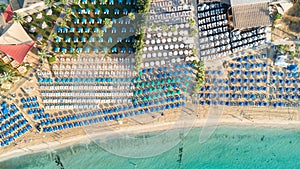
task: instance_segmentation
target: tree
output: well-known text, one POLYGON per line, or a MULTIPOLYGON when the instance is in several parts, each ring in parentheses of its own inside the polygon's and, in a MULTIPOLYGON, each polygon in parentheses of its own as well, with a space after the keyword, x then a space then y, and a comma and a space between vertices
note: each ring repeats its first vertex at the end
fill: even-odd
POLYGON ((197 30, 193 28, 190 29, 190 34, 191 36, 195 36, 197 34, 197 30))
POLYGON ((65 12, 65 17, 67 21, 70 21, 71 19, 71 15, 74 15, 71 8, 67 8, 65 12))
POLYGON ((166 32, 168 29, 168 25, 167 24, 163 24, 161 27, 162 31, 166 32))
POLYGON ((106 18, 104 20, 104 27, 107 28, 111 28, 113 24, 114 23, 110 20, 112 19, 106 18))
POLYGON ((46 60, 50 57, 52 56, 48 54, 47 50, 43 49, 39 51, 38 50, 38 55, 42 62, 46 61, 46 60))
POLYGON ((25 19, 23 18, 24 17, 19 14, 19 13, 15 13, 13 16, 13 21, 17 22, 21 24, 25 22, 25 19))
POLYGON ((129 12, 131 13, 128 13, 128 18, 133 21, 134 19, 135 21, 135 14, 133 12, 129 12))
POLYGON ((2 83, 6 81, 13 82, 15 80, 16 74, 16 73, 10 70, 8 71, 3 73, 3 74, 0 79, 1 84, 2 83))
POLYGON ((44 0, 44 4, 49 7, 53 6, 53 4, 54 4, 52 0, 44 0))
POLYGON ((104 33, 102 30, 99 31, 94 34, 98 37, 103 37, 104 33))
POLYGON ((61 28, 68 27, 66 22, 63 20, 59 23, 59 25, 61 28))
POLYGON ((7 4, 2 4, 0 5, 0 9, 2 12, 6 9, 7 5, 7 4))
POLYGON ((172 26, 170 29, 171 32, 174 32, 178 29, 174 26, 172 26))
POLYGON ((82 8, 81 4, 81 0, 73 0, 73 4, 74 4, 82 8))
POLYGON ((190 27, 194 27, 196 24, 195 20, 191 18, 190 17, 189 22, 190 27))
POLYGON ((60 0, 61 4, 63 5, 67 5, 68 1, 69 0, 60 0))
POLYGON ((157 29, 157 27, 155 23, 152 23, 150 26, 151 30, 153 30, 153 31, 157 29))

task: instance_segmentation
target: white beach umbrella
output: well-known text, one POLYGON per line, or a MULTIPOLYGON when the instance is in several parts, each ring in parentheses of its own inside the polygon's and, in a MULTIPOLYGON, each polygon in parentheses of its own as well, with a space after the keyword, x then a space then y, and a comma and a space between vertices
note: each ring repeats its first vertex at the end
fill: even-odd
POLYGON ((174 63, 177 61, 174 59, 172 59, 171 62, 174 63))
POLYGON ((167 50, 169 49, 169 45, 165 45, 164 47, 166 51, 167 50))
POLYGON ((180 44, 180 48, 184 48, 184 44, 180 44))
POLYGON ((173 33, 172 32, 168 32, 168 37, 171 37, 173 33))
POLYGON ((184 54, 187 55, 189 54, 188 50, 184 50, 184 54))
POLYGON ((144 42, 148 45, 150 42, 151 41, 147 40, 144 42))
POLYGON ((175 42, 177 42, 177 37, 173 37, 172 41, 175 42))
POLYGON ((147 38, 151 39, 149 38, 151 38, 151 34, 147 34, 147 38))
POLYGON ((181 62, 181 59, 179 58, 177 58, 177 62, 181 62))
POLYGON ((148 48, 149 51, 152 51, 153 49, 152 45, 151 47, 150 45, 148 48))
POLYGON ((156 61, 155 63, 158 67, 160 65, 160 61, 156 61))
POLYGON ((167 36, 169 34, 167 32, 163 32, 163 36, 167 36))
POLYGON ((179 24, 181 25, 178 27, 183 28, 186 26, 184 24, 179 24))
POLYGON ((161 43, 161 40, 160 39, 156 39, 156 43, 159 44, 161 43))
POLYGON ((176 43, 174 47, 176 48, 174 49, 176 49, 180 48, 179 47, 178 43, 177 45, 176 43))
POLYGON ((161 65, 165 65, 165 61, 163 60, 161 60, 161 65))
POLYGON ((179 51, 179 55, 183 55, 184 52, 181 50, 179 51))
POLYGON ((159 50, 163 50, 163 46, 161 46, 163 45, 159 46, 159 50))
POLYGON ((178 35, 178 31, 176 31, 172 33, 174 34, 172 35, 177 36, 178 35))
POLYGON ((151 58, 151 53, 148 53, 147 56, 147 58, 151 58))
POLYGON ((173 56, 173 52, 171 50, 169 53, 168 51, 168 56, 173 56))
POLYGON ((173 55, 174 53, 174 56, 176 56, 178 55, 178 51, 174 51, 173 55))
POLYGON ((143 51, 147 51, 148 48, 147 47, 143 47, 143 51))
POLYGON ((153 38, 151 41, 151 44, 155 44, 155 40, 153 38))
POLYGON ((150 61, 150 65, 153 66, 156 64, 152 61, 151 63, 150 61))
POLYGON ((167 38, 167 42, 170 43, 172 42, 171 38, 167 38))
POLYGON ((163 56, 166 57, 168 56, 167 52, 163 52, 163 56))
POLYGON ((184 39, 181 37, 182 36, 178 37, 178 41, 180 42, 184 39))
POLYGON ((142 54, 142 58, 146 58, 146 54, 142 54))
POLYGON ((152 57, 154 58, 158 55, 155 53, 156 52, 152 53, 152 57))
POLYGON ((161 37, 161 33, 159 33, 161 32, 157 33, 157 37, 161 37))
POLYGON ((157 51, 158 50, 158 46, 154 46, 154 51, 157 51))
POLYGON ((189 48, 193 48, 194 46, 194 44, 189 44, 189 48))
POLYGON ((162 43, 166 43, 166 39, 164 37, 162 40, 162 43))
POLYGON ((172 43, 170 46, 170 49, 174 49, 174 45, 172 43))
POLYGON ((162 57, 162 53, 160 51, 158 54, 158 57, 162 57))

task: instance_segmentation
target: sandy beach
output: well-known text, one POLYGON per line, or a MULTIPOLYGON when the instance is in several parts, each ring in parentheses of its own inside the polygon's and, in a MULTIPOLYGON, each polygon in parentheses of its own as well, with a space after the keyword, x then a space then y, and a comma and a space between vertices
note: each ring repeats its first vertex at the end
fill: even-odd
POLYGON ((4 148, 0 155, 0 161, 4 161, 13 158, 43 151, 53 151, 57 149, 77 144, 86 144, 96 139, 111 137, 118 137, 120 133, 133 134, 137 134, 179 128, 204 127, 211 126, 249 126, 258 127, 262 126, 266 127, 283 128, 296 130, 300 130, 300 115, 298 110, 284 110, 286 109, 278 110, 268 110, 261 108, 261 110, 251 107, 241 110, 236 107, 226 108, 220 115, 220 111, 217 113, 208 113, 213 108, 207 107, 202 107, 198 114, 184 114, 179 111, 170 113, 166 112, 164 116, 159 117, 152 121, 145 123, 134 124, 134 122, 129 120, 124 120, 122 126, 117 122, 111 122, 108 124, 103 124, 100 126, 94 126, 87 128, 81 128, 71 129, 66 132, 58 132, 53 134, 37 133, 30 133, 24 136, 27 140, 33 139, 29 142, 28 140, 25 144, 12 145, 4 148), (180 117, 186 117, 187 120, 182 121, 176 120, 180 117), (288 117, 293 113, 293 119, 288 117), (277 111, 281 111, 280 115, 277 111))

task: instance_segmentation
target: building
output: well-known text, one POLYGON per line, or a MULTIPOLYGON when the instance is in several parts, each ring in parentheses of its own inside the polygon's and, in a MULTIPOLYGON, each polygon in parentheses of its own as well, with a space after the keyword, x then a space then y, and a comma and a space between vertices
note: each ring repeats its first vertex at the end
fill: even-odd
POLYGON ((6 9, 2 14, 1 12, 0 21, 0 50, 7 55, 12 58, 16 61, 21 65, 25 57, 30 50, 34 45, 35 43, 29 36, 24 29, 20 23, 14 22, 13 23, 12 19, 14 12, 9 4, 6 9))
POLYGON ((232 20, 234 29, 242 29, 255 27, 264 26, 270 26, 271 22, 268 9, 270 0, 219 0, 222 2, 227 4, 231 6, 232 16, 232 20))
POLYGON ((40 0, 9 0, 9 3, 14 11, 19 13, 24 16, 30 14, 37 12, 44 9, 45 7, 45 5, 44 1, 40 0))

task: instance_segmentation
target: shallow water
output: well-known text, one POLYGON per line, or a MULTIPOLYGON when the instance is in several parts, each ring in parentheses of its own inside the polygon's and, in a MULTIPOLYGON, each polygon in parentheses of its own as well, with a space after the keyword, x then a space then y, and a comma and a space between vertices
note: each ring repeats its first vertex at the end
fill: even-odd
MULTIPOLYGON (((201 128, 192 129, 186 137, 177 145, 171 149, 157 156, 148 158, 127 158, 115 155, 108 152, 95 144, 83 145, 78 145, 58 150, 54 153, 46 152, 34 154, 16 158, 6 161, 0 163, 0 169, 53 169, 58 168, 73 169, 82 168, 86 169, 119 168, 125 169, 136 168, 185 168, 189 169, 194 168, 256 168, 299 168, 300 164, 300 131, 283 129, 267 128, 241 127, 219 127, 209 139, 203 144, 199 144, 199 135, 201 128), (60 159, 61 165, 55 162, 57 154, 60 159), (181 153, 182 157, 181 164, 179 161, 181 153)), ((151 133, 149 136, 155 135, 155 133, 151 133)))

